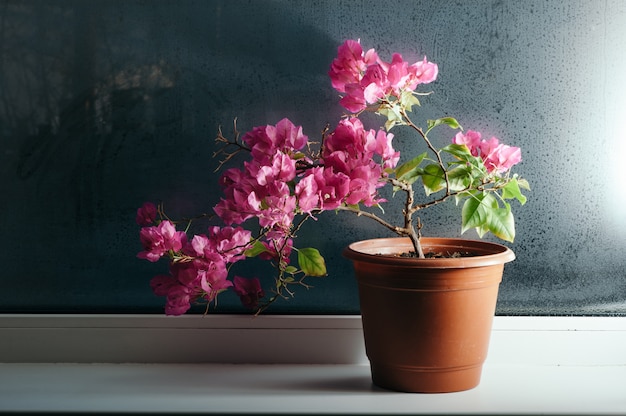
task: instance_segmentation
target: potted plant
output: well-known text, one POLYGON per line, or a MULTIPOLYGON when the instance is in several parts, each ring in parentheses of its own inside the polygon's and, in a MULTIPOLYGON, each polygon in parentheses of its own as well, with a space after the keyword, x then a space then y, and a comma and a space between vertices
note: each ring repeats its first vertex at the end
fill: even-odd
POLYGON ((489 232, 509 242, 515 237, 514 219, 509 200, 527 201, 520 189, 529 189, 527 182, 509 170, 522 159, 520 149, 500 143, 497 138, 483 139, 478 131, 463 130, 456 119, 448 116, 426 122, 425 128, 414 124, 409 115, 430 92, 418 92, 416 88, 435 81, 439 67, 426 59, 410 64, 397 53, 387 63, 372 49, 364 52, 359 41, 348 40, 341 45, 329 71, 332 85, 341 95, 340 104, 350 112, 332 129, 326 129, 317 144, 286 118, 276 124, 256 127, 241 136, 235 125, 233 138, 218 132, 220 169, 244 153, 247 157, 242 166, 225 169, 219 179, 224 194, 213 209, 222 224, 209 227, 207 233, 193 234, 189 232, 190 221, 175 221, 167 217, 162 205, 146 203, 136 212, 143 249, 137 256, 155 262, 164 257, 169 261, 169 274, 154 277, 150 282, 155 294, 166 297, 165 313, 172 315, 184 314, 193 302, 213 303, 224 290, 234 290, 244 305, 260 313, 278 298, 292 297, 295 286, 308 286, 307 278, 326 275, 325 261, 318 249, 296 245, 296 235, 306 221, 315 220, 325 211, 344 211, 376 221, 398 237, 355 242, 343 253, 353 261, 358 282, 366 346, 375 384, 400 391, 438 392, 463 390, 477 386, 486 352, 503 264, 514 259, 513 252, 504 246, 479 240, 428 238, 421 235, 420 211, 452 199, 461 207, 461 232, 476 228, 480 237, 489 232), (269 296, 257 277, 247 278, 231 273, 232 264, 255 257, 270 261, 276 271, 269 296), (404 196, 401 224, 392 224, 375 211, 385 203, 378 190, 385 186, 404 196), (400 153, 394 150, 392 129, 410 128, 421 143, 421 150, 400 162, 400 153), (428 134, 441 126, 457 130, 443 148, 435 147, 428 134), (384 129, 367 129, 360 118, 364 112, 373 112, 385 119, 384 129), (251 223, 258 231, 254 234, 242 225, 251 223), (418 187, 423 191, 426 201, 416 195, 418 187), (392 338, 408 335, 410 339, 397 341, 392 338), (476 334, 480 340, 467 338, 476 334))

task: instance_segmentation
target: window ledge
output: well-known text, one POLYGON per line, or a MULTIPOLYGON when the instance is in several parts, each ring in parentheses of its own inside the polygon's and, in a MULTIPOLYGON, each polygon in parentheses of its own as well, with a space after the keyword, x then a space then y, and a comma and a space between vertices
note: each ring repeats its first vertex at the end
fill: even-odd
POLYGON ((489 354, 479 387, 466 392, 432 395, 394 393, 372 386, 363 346, 360 318, 356 316, 220 316, 167 318, 159 316, 89 315, 0 315, 0 412, 192 413, 285 414, 430 414, 445 413, 486 414, 626 414, 626 397, 623 386, 626 374, 626 318, 542 317, 495 317, 489 354))

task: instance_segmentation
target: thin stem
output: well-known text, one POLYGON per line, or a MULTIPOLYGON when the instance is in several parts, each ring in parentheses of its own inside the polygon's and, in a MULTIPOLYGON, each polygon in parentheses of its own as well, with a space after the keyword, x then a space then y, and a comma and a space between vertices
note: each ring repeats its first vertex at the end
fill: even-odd
POLYGON ((412 215, 419 210, 419 206, 415 205, 414 191, 412 186, 406 182, 391 178, 390 181, 393 185, 398 187, 404 191, 406 195, 405 206, 403 211, 404 217, 404 232, 411 240, 415 252, 419 258, 425 258, 425 256, 420 241, 420 235, 413 224, 412 215))
POLYGON ((363 216, 367 218, 371 219, 377 222, 387 228, 391 231, 399 235, 404 236, 408 236, 406 229, 398 226, 395 226, 376 215, 370 212, 361 210, 350 206, 339 206, 336 210, 346 211, 354 213, 358 216, 363 216))
POLYGON ((218 166, 214 172, 218 172, 223 166, 240 152, 243 151, 249 151, 251 150, 239 141, 240 133, 237 129, 237 119, 235 118, 233 123, 234 135, 235 138, 232 140, 228 139, 224 136, 220 126, 218 129, 218 135, 215 140, 218 143, 223 143, 223 146, 213 153, 214 158, 221 154, 225 157, 218 162, 218 166), (228 150, 234 146, 235 150, 228 150))
POLYGON ((425 142, 427 146, 435 155, 438 163, 442 170, 444 174, 444 178, 446 183, 446 197, 449 196, 450 190, 450 183, 447 170, 441 156, 440 152, 436 149, 422 129, 419 126, 415 125, 409 117, 405 109, 401 108, 401 113, 407 125, 412 128, 419 133, 425 142))
POLYGON ((336 209, 340 210, 352 212, 359 216, 364 216, 373 220, 384 226, 396 234, 402 236, 406 236, 410 238, 415 252, 420 259, 425 257, 423 250, 419 241, 420 237, 419 233, 412 223, 412 214, 417 211, 414 205, 414 193, 412 187, 407 183, 391 178, 388 180, 394 185, 399 187, 407 194, 404 211, 404 227, 396 226, 386 221, 373 213, 349 206, 341 206, 336 209))

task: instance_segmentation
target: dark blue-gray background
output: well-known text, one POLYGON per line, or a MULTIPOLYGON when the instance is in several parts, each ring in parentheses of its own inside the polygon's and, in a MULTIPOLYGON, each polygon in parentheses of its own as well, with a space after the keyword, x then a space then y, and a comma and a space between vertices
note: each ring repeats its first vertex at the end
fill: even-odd
MULTIPOLYGON (((152 264, 134 258, 139 249, 135 210, 144 200, 163 201, 172 215, 190 216, 209 211, 218 200, 213 143, 219 124, 229 136, 235 116, 241 131, 288 117, 316 138, 327 123, 335 124, 343 112, 326 74, 339 44, 348 38, 360 38, 365 48, 375 47, 384 58, 397 51, 412 61, 426 56, 439 65, 440 73, 416 120, 455 115, 463 126, 522 148, 524 160, 517 170, 533 185, 526 207, 515 206, 518 237, 511 246, 518 258, 506 267, 498 305, 498 314, 626 314, 626 192, 624 188, 626 143, 626 2, 620 0, 430 1, 128 1, 1 1, 0 6, 0 201, 0 312, 161 312, 163 300, 152 295, 148 283, 152 275, 165 272, 165 263, 152 264)), ((327 258, 329 277, 313 281, 314 290, 297 289, 295 300, 277 303, 270 313, 358 313, 358 301, 350 264, 339 253, 351 241, 388 234, 375 224, 346 215, 330 214, 302 231, 300 246, 317 246, 327 258)), ((458 209, 451 202, 423 214, 424 235, 455 236, 460 230, 458 209)), ((238 301, 231 295, 221 298, 219 311, 239 312, 238 301)), ((411 136, 396 128, 396 146, 405 152, 411 148, 411 136)), ((438 145, 449 141, 451 130, 434 137, 438 145)))

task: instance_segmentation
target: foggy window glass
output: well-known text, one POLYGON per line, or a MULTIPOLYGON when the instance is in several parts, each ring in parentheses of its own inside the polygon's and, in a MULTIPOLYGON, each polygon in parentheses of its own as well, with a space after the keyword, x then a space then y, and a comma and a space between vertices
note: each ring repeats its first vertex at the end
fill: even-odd
MULTIPOLYGON (((526 206, 515 209, 517 238, 510 246, 518 258, 506 266, 496 313, 515 315, 624 315, 626 308, 626 196, 624 191, 626 135, 622 126, 626 113, 626 4, 622 1, 439 1, 289 1, 10 1, 0 1, 0 229, 2 234, 0 312, 162 313, 164 300, 152 294, 148 281, 155 275, 168 272, 165 263, 150 264, 135 257, 141 248, 134 212, 145 201, 161 202, 173 218, 209 214, 220 198, 214 140, 219 127, 232 136, 234 118, 241 132, 288 117, 310 137, 319 137, 326 124, 335 125, 343 113, 326 73, 339 45, 346 39, 357 39, 386 57, 396 51, 412 62, 425 56, 439 65, 440 74, 415 117, 421 120, 453 114, 461 124, 522 148, 523 161, 516 170, 532 184, 526 206)), ((318 222, 309 221, 299 237, 326 257, 328 276, 314 281, 312 289, 298 288, 294 300, 277 302, 268 313, 358 314, 357 292, 350 262, 341 256, 341 250, 352 241, 390 235, 378 225, 349 215, 326 215, 318 222)), ((460 232, 460 212, 452 201, 422 214, 424 236, 457 236, 460 232)), ((234 294, 224 294, 215 312, 243 312, 234 294)), ((401 129, 394 132, 400 151, 411 149, 410 133, 401 129)), ((251 268, 242 273, 257 274, 269 286, 272 274, 251 268)), ((451 138, 440 134, 439 145, 451 138)), ((400 203, 389 196, 391 206, 400 203)))

